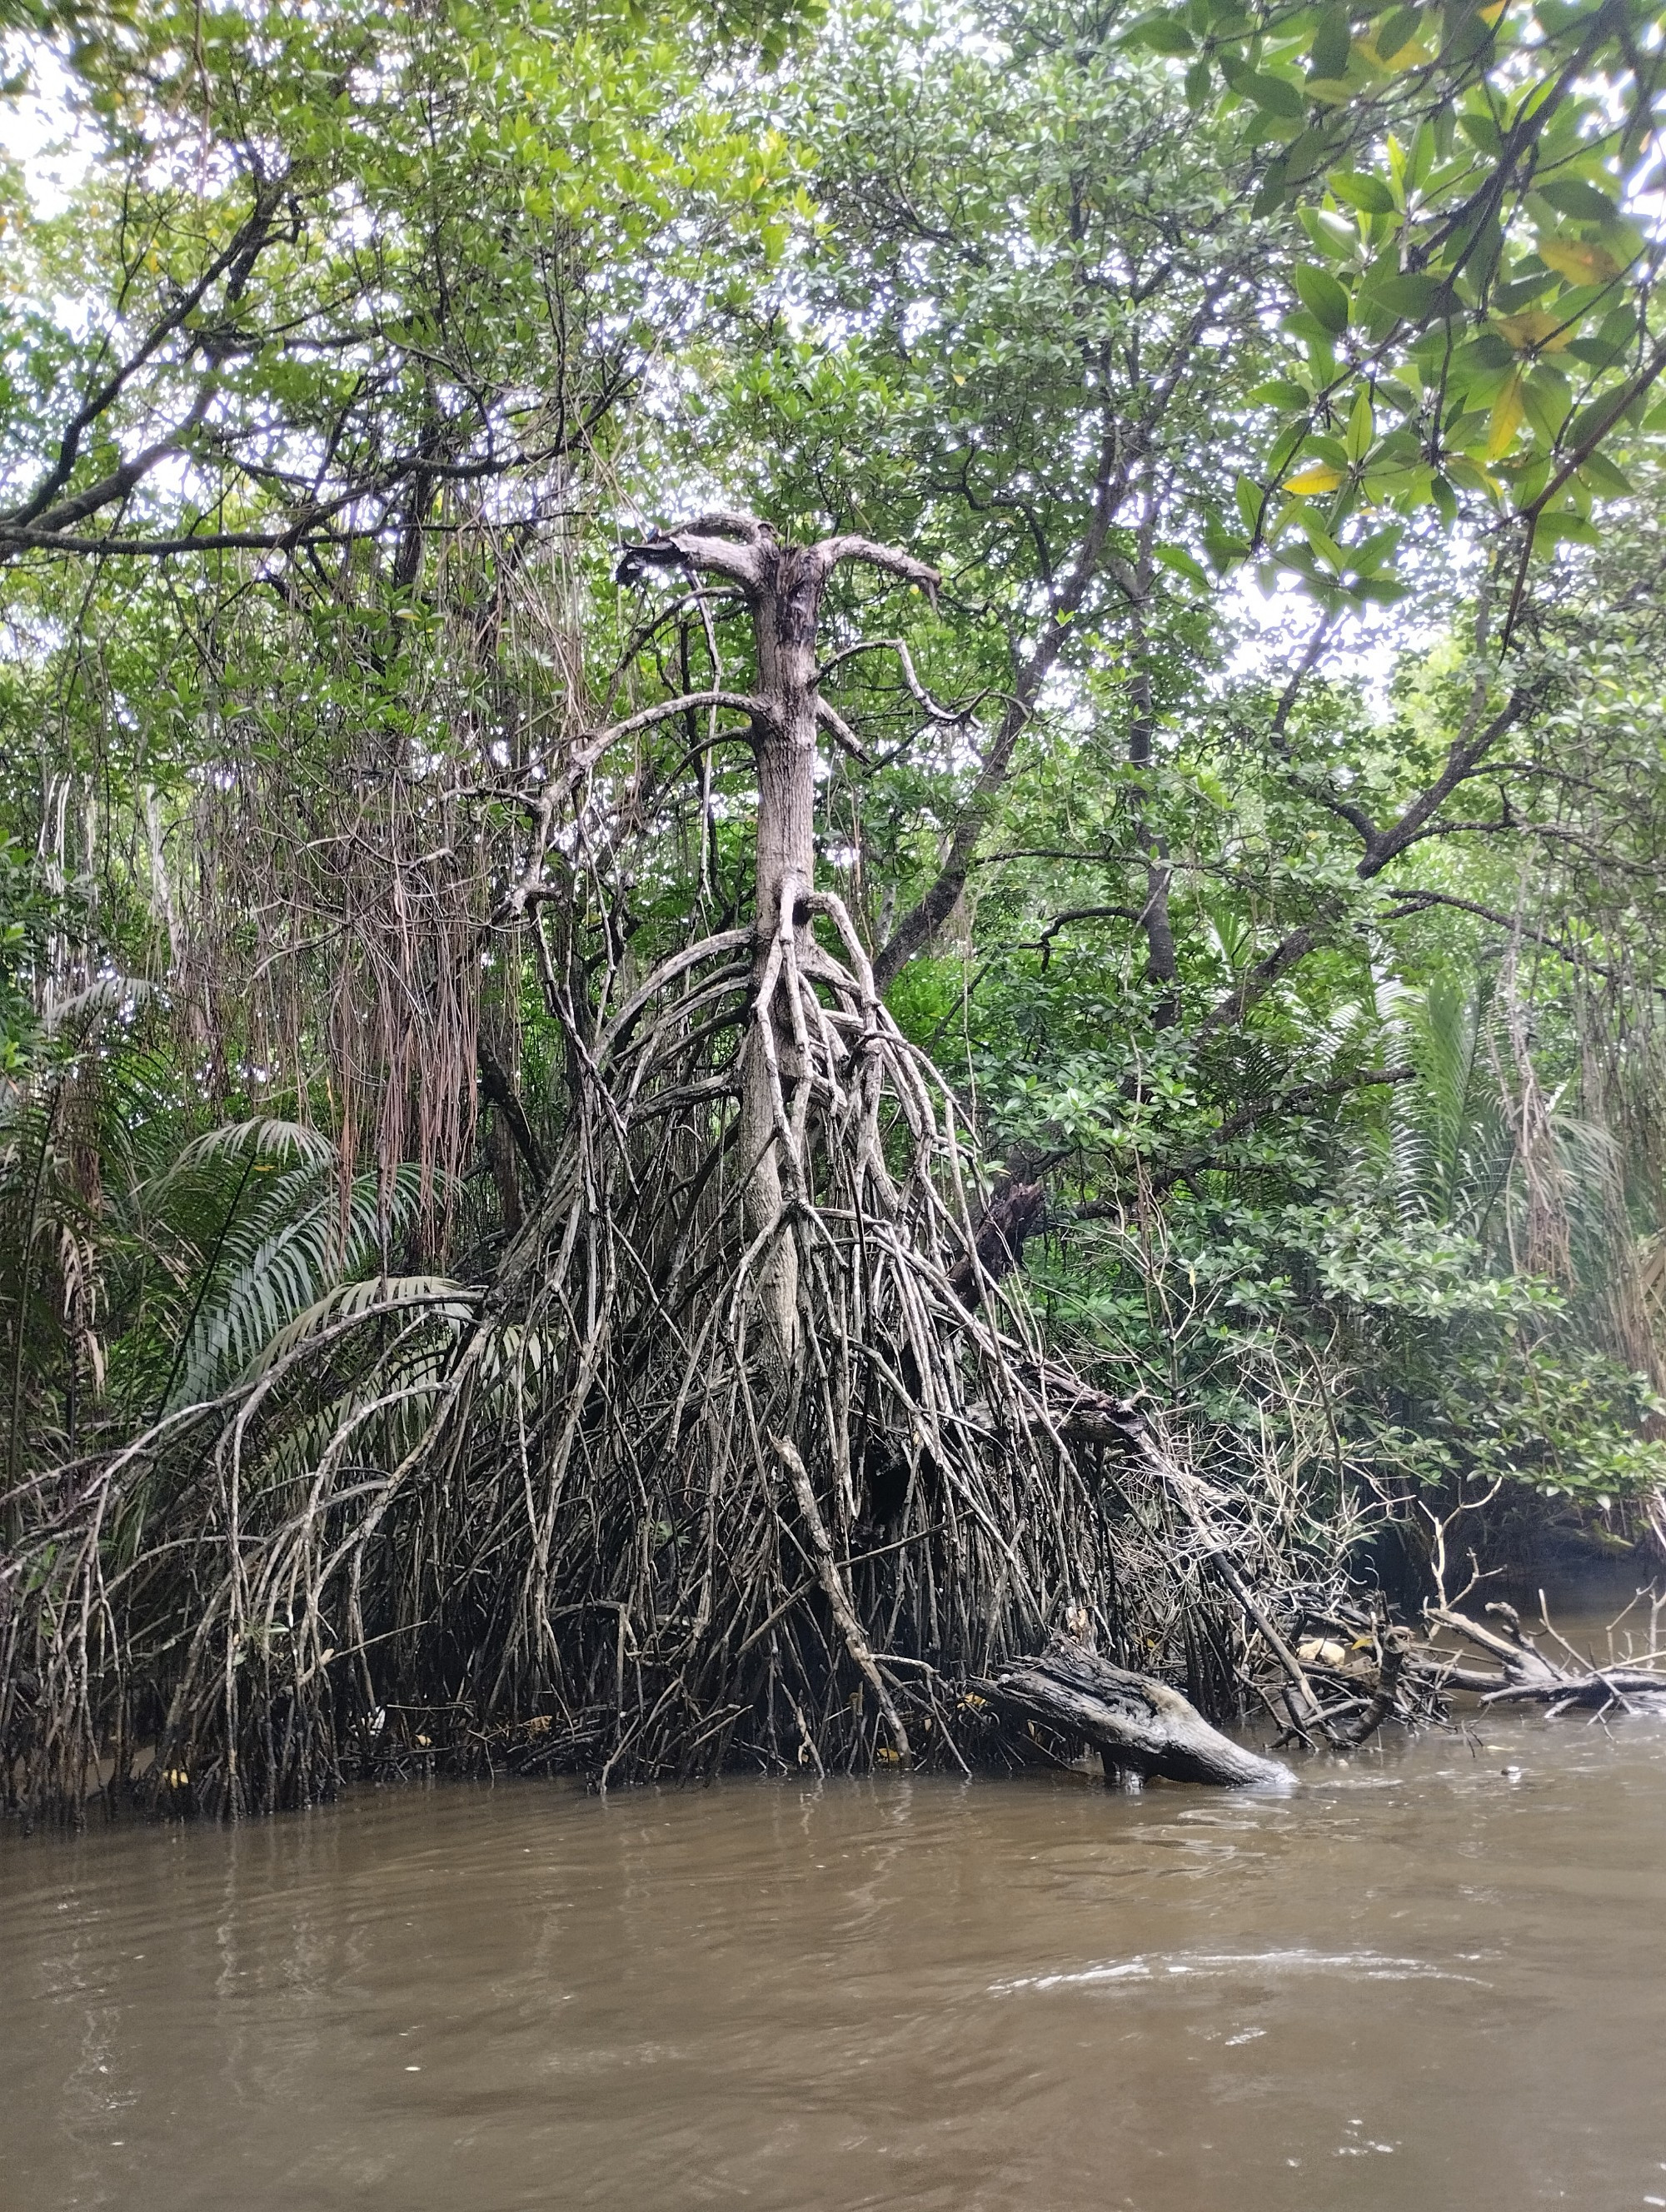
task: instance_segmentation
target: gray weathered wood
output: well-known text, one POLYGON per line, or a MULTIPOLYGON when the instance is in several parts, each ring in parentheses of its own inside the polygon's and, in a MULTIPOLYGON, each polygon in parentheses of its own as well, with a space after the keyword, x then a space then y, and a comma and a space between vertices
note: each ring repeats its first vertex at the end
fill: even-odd
POLYGON ((1282 1763, 1255 1753, 1213 1729, 1180 1692, 1151 1678, 1116 1667, 1075 1639, 1056 1635, 1039 1656, 1012 1662, 975 1688, 1001 1713, 1086 1741, 1101 1753, 1109 1778, 1115 1769, 1189 1783, 1290 1792, 1297 1787, 1295 1776, 1282 1763))

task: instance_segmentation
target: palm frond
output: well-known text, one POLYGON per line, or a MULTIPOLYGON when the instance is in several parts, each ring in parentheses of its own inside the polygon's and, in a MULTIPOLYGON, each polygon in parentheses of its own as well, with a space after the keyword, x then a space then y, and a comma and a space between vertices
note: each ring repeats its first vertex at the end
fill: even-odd
POLYGON ((185 1175, 206 1164, 227 1158, 253 1162, 258 1166, 286 1161, 307 1162, 316 1165, 332 1162, 337 1155, 330 1140, 314 1127, 297 1121, 267 1116, 220 1125, 190 1140, 178 1153, 173 1172, 185 1175))
POLYGON ((216 1255, 216 1279, 199 1303, 169 1396, 171 1402, 187 1403, 210 1394, 247 1369, 277 1334, 344 1280, 361 1273, 415 1218, 421 1201, 420 1176, 414 1167, 400 1168, 385 1189, 374 1176, 360 1176, 342 1193, 327 1148, 325 1155, 275 1175, 228 1229, 216 1255))
POLYGON ((263 1372, 297 1345, 336 1321, 374 1313, 426 1310, 429 1317, 456 1329, 475 1318, 477 1293, 446 1277, 418 1274, 386 1277, 378 1275, 337 1284, 277 1330, 250 1364, 250 1372, 263 1372))

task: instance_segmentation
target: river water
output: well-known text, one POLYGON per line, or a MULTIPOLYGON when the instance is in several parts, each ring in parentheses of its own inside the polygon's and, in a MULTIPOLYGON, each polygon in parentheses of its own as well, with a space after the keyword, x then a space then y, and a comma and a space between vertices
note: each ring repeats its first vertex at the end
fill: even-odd
POLYGON ((1605 1728, 1519 1717, 1309 1771, 1302 1794, 1277 1802, 1159 1785, 1133 1799, 1060 1780, 762 1783, 592 1798, 556 1784, 381 1792, 236 1832, 179 1826, 0 1840, 0 2201, 5 2207, 478 2212, 581 2206, 665 2212, 696 2206, 1092 2212, 1475 2212, 1559 2203, 1595 2212, 1666 2203, 1666 1725, 1634 1718, 1605 1728))

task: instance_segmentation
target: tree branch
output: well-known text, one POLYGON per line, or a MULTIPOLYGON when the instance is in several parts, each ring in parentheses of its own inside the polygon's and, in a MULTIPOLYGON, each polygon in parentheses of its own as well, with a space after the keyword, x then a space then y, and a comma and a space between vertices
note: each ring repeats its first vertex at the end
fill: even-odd
POLYGON ((541 1190, 549 1173, 541 1147, 526 1115, 521 1100, 508 1074, 483 1040, 477 1042, 477 1060, 481 1078, 481 1086, 489 1102, 501 1113, 514 1142, 532 1178, 535 1188, 541 1190))
POLYGON ((1048 616, 982 760, 971 792, 955 823, 939 875, 914 908, 901 920, 874 958, 875 973, 883 988, 935 938, 963 893, 992 804, 1007 781, 1019 737, 1030 720, 1043 687, 1062 654, 1070 627, 1105 563, 1110 532, 1158 422, 1196 344, 1214 313, 1218 293, 1213 289, 1177 337, 1166 369, 1153 386, 1138 421, 1126 424, 1106 404, 1088 519, 1066 580, 1050 593, 1048 616))
MULTIPOLYGON (((56 498, 73 475, 85 434, 116 403, 131 380, 185 325, 222 276, 231 278, 230 289, 240 294, 259 254, 271 240, 273 219, 289 189, 287 175, 266 181, 258 188, 251 213, 227 246, 153 326, 137 349, 83 401, 60 438, 58 453, 45 478, 22 505, 0 518, 0 523, 15 529, 51 526, 44 520, 56 498)), ((198 334, 191 339, 193 352, 210 342, 198 334)), ((158 459, 172 447, 164 445, 152 450, 158 459)))
POLYGON ((872 652, 888 650, 897 654, 907 689, 931 720, 948 726, 959 726, 967 723, 979 702, 976 699, 959 709, 946 708, 927 691, 918 678, 906 641, 897 637, 863 640, 833 654, 817 669, 814 680, 818 687, 836 668, 855 657, 872 652))
MULTIPOLYGON (((1566 939, 1490 906, 1453 894, 1418 888, 1389 893, 1402 903, 1384 918, 1389 921, 1408 920, 1417 914, 1437 908, 1465 913, 1494 926, 1511 935, 1525 938, 1572 967, 1615 984, 1625 980, 1621 971, 1608 963, 1592 957, 1566 939)), ((1666 996, 1666 986, 1655 986, 1657 995, 1666 996)))
POLYGON ((879 568, 920 586, 934 606, 941 578, 937 569, 897 549, 891 548, 858 535, 846 533, 824 539, 812 548, 810 556, 824 579, 836 564, 846 560, 855 560, 879 568))
POLYGON ((775 537, 769 526, 748 514, 714 509, 667 533, 654 529, 647 539, 626 547, 615 569, 616 581, 629 587, 641 583, 651 569, 678 567, 724 575, 752 594, 759 588, 763 572, 755 550, 775 537))
MULTIPOLYGON (((1433 814, 1456 787, 1475 771, 1493 745, 1525 714, 1532 695, 1519 686, 1499 714, 1477 733, 1465 728, 1453 741, 1440 775, 1414 799, 1395 823, 1369 838, 1354 874, 1362 882, 1370 881, 1420 837, 1433 814)), ((1200 1042, 1225 1027, 1236 1025, 1291 969, 1324 940, 1329 927, 1346 908, 1341 897, 1332 895, 1315 918, 1292 929, 1206 1016, 1196 1034, 1200 1042)))

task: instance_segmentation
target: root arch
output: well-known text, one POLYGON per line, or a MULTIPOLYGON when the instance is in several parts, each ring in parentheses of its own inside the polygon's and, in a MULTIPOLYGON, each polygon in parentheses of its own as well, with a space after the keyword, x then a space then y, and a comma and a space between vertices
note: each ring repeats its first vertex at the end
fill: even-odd
POLYGON ((530 927, 569 1069, 566 1117, 542 1189, 480 1291, 386 1287, 317 1323, 219 1402, 185 1411, 105 1462, 40 1478, 0 1628, 0 1747, 12 1790, 39 1808, 74 1806, 102 1759, 120 1786, 139 1745, 155 1745, 149 1790, 231 1814, 303 1800, 392 1756, 584 1770, 604 1782, 751 1765, 866 1766, 879 1759, 965 1765, 989 1710, 964 1694, 1064 1626, 1122 1666, 1172 1668, 1194 1640, 1213 1544, 1116 1405, 1049 1356, 1011 1267, 1041 1195, 1020 1185, 990 1206, 953 1090, 886 1009, 854 917, 813 876, 815 747, 836 719, 819 698, 816 623, 826 578, 847 558, 931 589, 924 565, 858 538, 793 549, 751 518, 718 514, 626 554, 626 580, 661 569, 739 587, 753 617, 756 687, 739 690, 714 658, 711 684, 579 738, 529 800, 530 847, 498 925, 530 927), (537 927, 573 881, 562 840, 610 744, 690 711, 739 714, 758 769, 755 915, 676 951, 629 987, 616 963, 580 988, 537 927))

